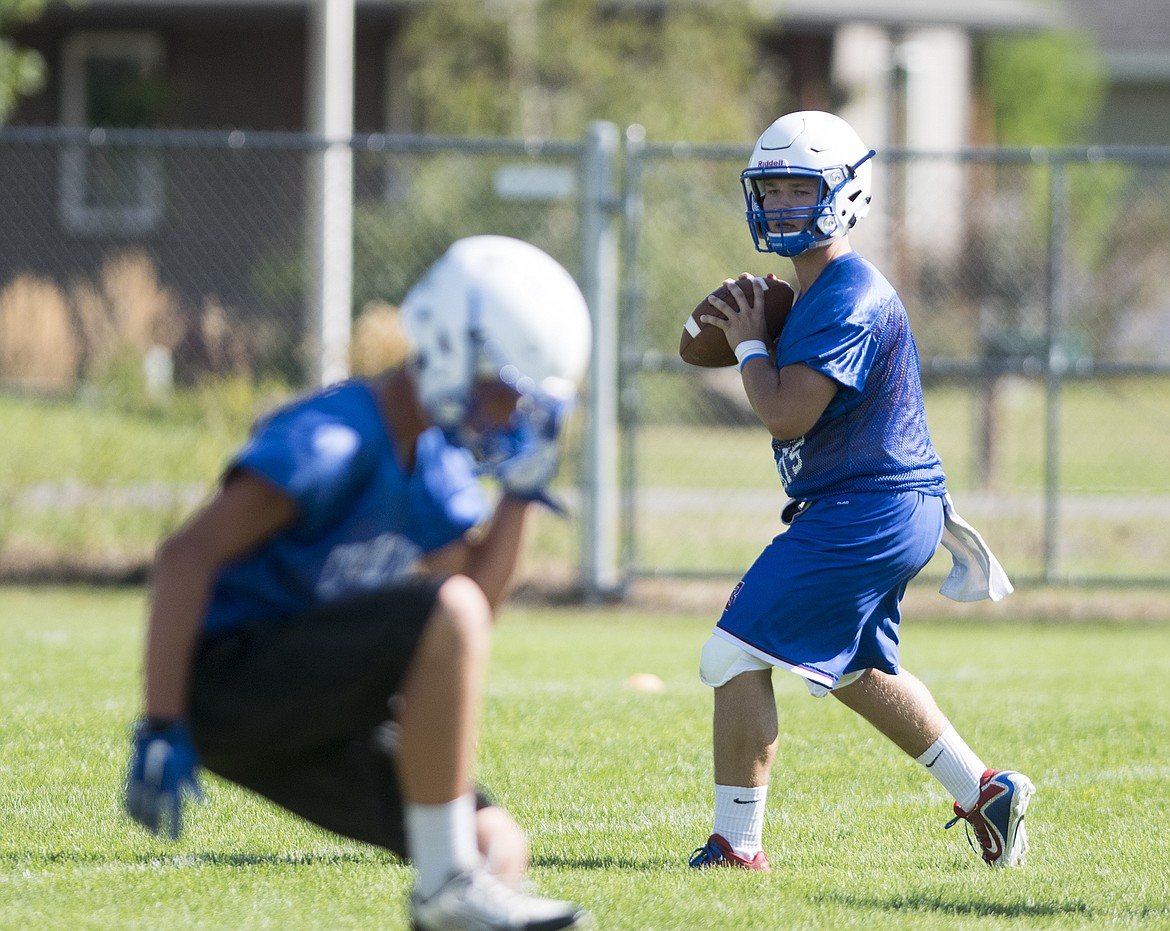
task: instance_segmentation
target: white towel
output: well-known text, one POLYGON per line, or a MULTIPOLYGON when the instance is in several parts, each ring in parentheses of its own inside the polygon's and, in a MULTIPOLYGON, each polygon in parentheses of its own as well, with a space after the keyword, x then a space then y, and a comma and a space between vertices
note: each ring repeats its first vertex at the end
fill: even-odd
POLYGON ((940 593, 957 602, 971 602, 987 599, 997 602, 1014 590, 1008 576, 979 533, 959 515, 949 494, 944 496, 944 529, 941 542, 952 556, 953 566, 940 588, 940 593))

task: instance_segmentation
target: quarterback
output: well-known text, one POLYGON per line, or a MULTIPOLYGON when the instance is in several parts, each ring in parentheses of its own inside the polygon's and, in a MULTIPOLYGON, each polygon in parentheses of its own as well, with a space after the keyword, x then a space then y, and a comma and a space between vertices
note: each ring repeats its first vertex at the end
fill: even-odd
POLYGON ((942 542, 956 560, 942 592, 958 600, 998 599, 1011 591, 1009 580, 979 535, 955 513, 926 423, 917 351, 904 308, 892 285, 850 245, 849 232, 869 212, 873 153, 846 122, 827 112, 807 111, 783 115, 761 135, 742 178, 748 225, 758 251, 789 257, 795 269, 797 298, 777 341, 768 344, 760 278, 743 275, 727 300, 708 299, 717 312, 701 319, 722 329, 735 354, 747 399, 769 433, 777 470, 790 501, 781 517, 789 527, 765 548, 735 587, 700 658, 700 678, 714 690, 713 738, 715 801, 713 832, 689 860, 693 868, 728 866, 769 871, 762 841, 765 801, 777 747, 779 723, 772 685, 774 667, 800 675, 814 696, 829 694, 857 713, 935 777, 955 800, 953 824, 964 820, 985 862, 997 867, 1018 865, 1029 847, 1023 821, 1034 786, 1021 772, 991 769, 965 742, 922 682, 899 665, 900 604, 908 582, 926 565, 942 542))

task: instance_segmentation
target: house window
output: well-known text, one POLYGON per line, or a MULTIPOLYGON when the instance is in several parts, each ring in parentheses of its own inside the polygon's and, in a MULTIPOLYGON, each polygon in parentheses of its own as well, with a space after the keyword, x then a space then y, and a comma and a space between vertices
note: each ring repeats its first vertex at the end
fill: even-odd
POLYGON ((126 145, 103 144, 102 128, 149 128, 159 123, 162 106, 162 42, 155 34, 140 31, 80 32, 67 39, 62 54, 62 117, 67 126, 94 128, 90 146, 70 146, 62 153, 60 203, 62 219, 67 229, 83 234, 144 233, 154 229, 163 214, 162 162, 159 152, 126 145))

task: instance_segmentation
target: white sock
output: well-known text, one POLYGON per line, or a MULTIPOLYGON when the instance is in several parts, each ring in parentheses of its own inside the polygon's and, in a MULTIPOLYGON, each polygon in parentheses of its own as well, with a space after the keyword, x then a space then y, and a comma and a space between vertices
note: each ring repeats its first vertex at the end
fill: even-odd
POLYGON ((417 884, 419 893, 425 897, 434 893, 454 874, 474 868, 479 860, 475 822, 476 800, 474 794, 468 793, 446 803, 425 805, 406 803, 404 807, 405 823, 408 850, 418 875, 417 884))
POLYGON ((970 811, 978 801, 980 789, 980 779, 986 769, 984 763, 969 747, 952 725, 917 760, 943 785, 964 811, 970 811))
POLYGON ((762 831, 766 806, 767 786, 751 787, 717 785, 715 787, 715 811, 713 832, 722 836, 729 844, 735 853, 750 860, 762 849, 762 831))

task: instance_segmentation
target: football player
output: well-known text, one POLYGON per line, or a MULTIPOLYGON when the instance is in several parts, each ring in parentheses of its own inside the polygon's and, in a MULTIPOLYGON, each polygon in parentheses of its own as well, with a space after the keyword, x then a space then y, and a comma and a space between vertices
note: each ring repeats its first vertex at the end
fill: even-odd
POLYGON ((200 765, 327 829, 410 857, 418 873, 409 906, 414 929, 550 929, 574 926, 585 914, 574 904, 534 896, 519 882, 528 865, 527 839, 514 820, 471 785, 470 775, 492 618, 515 568, 531 505, 543 501, 558 466, 558 435, 589 361, 591 329, 584 298, 568 272, 539 248, 504 236, 477 236, 455 242, 408 293, 401 311, 415 348, 410 362, 370 379, 343 381, 264 417, 229 464, 213 498, 158 549, 153 573, 145 666, 145 708, 134 734, 126 792, 128 814, 150 830, 178 838, 185 795, 197 794, 200 765), (498 478, 501 494, 493 510, 478 475, 498 478))
POLYGON ((899 606, 908 582, 927 564, 942 541, 955 560, 942 592, 958 600, 999 599, 1011 591, 1010 582, 978 533, 956 514, 946 489, 944 472, 927 430, 917 351, 904 308, 892 285, 850 245, 849 232, 870 210, 872 151, 846 122, 830 113, 811 111, 785 114, 763 132, 741 177, 749 229, 758 250, 792 259, 798 297, 775 345, 768 345, 760 280, 743 274, 729 301, 710 300, 719 311, 701 319, 722 329, 736 356, 747 399, 769 433, 779 477, 791 500, 781 516, 788 527, 767 546, 736 585, 700 657, 700 677, 714 692, 713 730, 715 798, 714 832, 689 860, 692 867, 730 866, 769 870, 761 839, 768 782, 777 747, 778 719, 771 678, 774 667, 796 672, 814 695, 832 694, 929 771, 955 799, 953 821, 964 820, 985 862, 996 867, 1019 865, 1028 847, 1023 819, 1034 787, 1024 774, 988 768, 941 711, 926 686, 899 665, 899 606))

